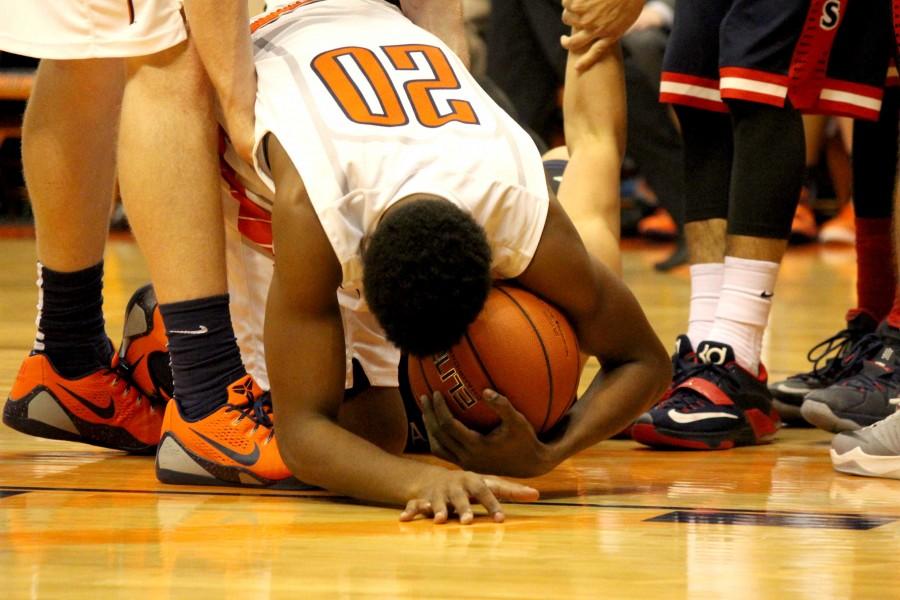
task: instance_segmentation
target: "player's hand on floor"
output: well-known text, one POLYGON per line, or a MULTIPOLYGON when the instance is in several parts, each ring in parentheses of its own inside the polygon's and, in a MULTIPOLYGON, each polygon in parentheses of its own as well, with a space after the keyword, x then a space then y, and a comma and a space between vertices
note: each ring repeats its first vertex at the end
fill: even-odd
POLYGON ((422 396, 423 416, 433 454, 467 469, 479 472, 518 477, 533 477, 547 472, 555 466, 550 447, 539 440, 533 428, 524 416, 511 405, 508 399, 489 389, 483 391, 483 398, 497 413, 501 420, 500 424, 488 434, 482 434, 469 428, 453 416, 440 392, 435 392, 432 398, 422 396))
POLYGON ((536 501, 540 494, 533 488, 492 477, 488 477, 467 471, 455 471, 440 469, 429 473, 424 481, 419 484, 413 499, 409 500, 400 517, 400 521, 411 521, 420 515, 432 518, 435 524, 445 524, 453 513, 457 515, 461 524, 470 524, 474 519, 472 502, 483 505, 494 522, 500 523, 506 519, 499 500, 528 501, 536 501))

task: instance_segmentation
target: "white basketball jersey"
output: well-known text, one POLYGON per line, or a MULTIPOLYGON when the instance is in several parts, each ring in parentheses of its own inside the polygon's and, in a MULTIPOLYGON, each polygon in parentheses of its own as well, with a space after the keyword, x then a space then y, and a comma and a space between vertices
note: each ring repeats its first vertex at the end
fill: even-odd
MULTIPOLYGON (((254 38, 259 87, 257 103, 257 145, 269 131, 279 139, 301 176, 317 214, 341 264, 344 288, 361 287, 361 241, 373 231, 384 211, 396 201, 413 193, 428 193, 444 197, 472 215, 485 230, 493 253, 493 274, 498 279, 518 276, 531 261, 544 227, 549 199, 541 159, 530 137, 479 87, 458 58, 436 37, 409 22, 394 6, 378 0, 314 0, 289 4, 256 20, 254 38)), ((248 181, 255 202, 271 202, 272 183, 261 152, 257 152, 257 171, 269 189, 262 192, 248 181)))

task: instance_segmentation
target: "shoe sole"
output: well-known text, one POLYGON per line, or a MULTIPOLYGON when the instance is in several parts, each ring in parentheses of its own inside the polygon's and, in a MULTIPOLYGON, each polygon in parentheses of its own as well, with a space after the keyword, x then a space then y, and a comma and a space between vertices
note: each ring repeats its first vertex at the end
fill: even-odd
POLYGON ((105 448, 124 451, 131 454, 144 455, 154 454, 157 445, 149 445, 135 438, 122 428, 87 422, 77 417, 62 405, 48 389, 43 386, 37 386, 23 398, 16 400, 8 398, 3 410, 3 422, 12 429, 32 436, 50 439, 77 442, 105 448))
POLYGON ((639 443, 652 447, 675 449, 706 450, 726 450, 739 446, 760 445, 770 442, 775 434, 758 439, 750 427, 726 434, 708 434, 686 433, 682 431, 669 430, 644 423, 632 425, 632 438, 639 443))
POLYGON ((877 456, 866 454, 861 448, 857 447, 843 454, 838 453, 833 449, 829 450, 834 469, 843 473, 862 476, 896 479, 900 479, 900 456, 877 456))
POLYGON ((308 490, 317 489, 292 477, 281 480, 272 480, 261 477, 245 469, 223 465, 205 459, 197 455, 184 446, 173 433, 164 433, 156 455, 155 467, 157 479, 163 483, 179 485, 228 486, 253 487, 259 488, 308 490))
POLYGON ((803 418, 812 425, 829 432, 836 433, 858 430, 871 423, 861 424, 853 420, 836 415, 828 405, 822 402, 811 400, 805 400, 801 407, 801 413, 803 418))

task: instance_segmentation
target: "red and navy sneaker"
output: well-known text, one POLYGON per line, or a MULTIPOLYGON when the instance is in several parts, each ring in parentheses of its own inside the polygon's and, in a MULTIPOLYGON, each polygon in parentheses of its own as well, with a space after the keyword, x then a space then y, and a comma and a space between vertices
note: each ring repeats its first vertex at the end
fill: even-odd
POLYGON ((709 450, 727 449, 741 445, 754 445, 770 441, 780 426, 780 420, 772 405, 772 399, 767 387, 767 374, 764 367, 760 364, 760 374, 755 376, 736 363, 733 350, 729 345, 705 340, 700 345, 697 352, 698 364, 689 370, 688 377, 675 388, 668 398, 639 418, 632 427, 633 440, 652 447, 709 450))

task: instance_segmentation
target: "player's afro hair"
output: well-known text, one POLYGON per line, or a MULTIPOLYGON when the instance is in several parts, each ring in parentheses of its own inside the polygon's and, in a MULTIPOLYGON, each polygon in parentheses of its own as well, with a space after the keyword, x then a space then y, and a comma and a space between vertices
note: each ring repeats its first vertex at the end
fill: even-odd
POLYGON ((427 356, 447 350, 460 340, 483 307, 492 284, 490 271, 491 253, 484 230, 466 213, 447 201, 437 198, 425 198, 412 200, 389 211, 371 236, 363 254, 363 279, 366 301, 391 341, 402 350, 416 356, 427 356))

